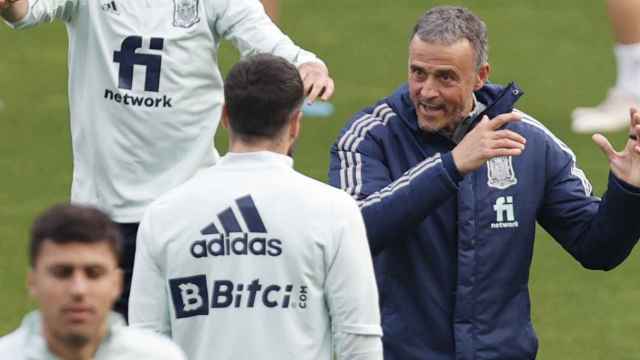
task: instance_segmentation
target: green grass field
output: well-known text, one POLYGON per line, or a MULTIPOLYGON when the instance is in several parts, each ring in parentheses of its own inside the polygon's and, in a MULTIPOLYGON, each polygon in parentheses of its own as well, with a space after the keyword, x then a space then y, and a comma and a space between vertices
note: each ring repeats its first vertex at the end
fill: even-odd
MULTIPOLYGON (((23 314, 33 307, 24 286, 27 267, 26 252, 29 225, 35 215, 51 203, 67 200, 72 169, 66 90, 66 33, 61 23, 23 32, 15 32, 0 26, 0 96, 5 106, 0 112, 0 294, 0 334, 5 334, 18 325, 23 314)), ((490 59, 493 66, 492 81, 502 83, 514 80, 526 91, 518 107, 535 116, 572 147, 599 195, 604 191, 608 169, 606 160, 588 137, 572 134, 569 129, 569 113, 576 105, 592 105, 602 99, 615 77, 611 35, 603 1, 568 0, 558 1, 525 0, 513 1, 500 0, 470 1, 451 2, 468 6, 484 18, 489 28, 491 50, 490 59)), ((444 1, 432 1, 282 0, 282 28, 301 45, 319 54, 329 65, 337 87, 333 102, 338 110, 331 119, 306 119, 296 159, 297 169, 320 180, 326 180, 329 146, 352 113, 389 93, 406 78, 406 66, 408 33, 418 16, 427 8, 444 1)), ((640 359, 640 251, 635 251, 623 265, 608 273, 585 271, 545 233, 540 231, 537 237, 531 280, 533 318, 540 340, 540 359, 640 359)), ((222 65, 227 70, 237 57, 236 52, 226 44, 222 65)), ((617 148, 623 145, 625 133, 610 136, 617 148)), ((225 151, 226 143, 222 131, 218 136, 218 148, 225 151)))

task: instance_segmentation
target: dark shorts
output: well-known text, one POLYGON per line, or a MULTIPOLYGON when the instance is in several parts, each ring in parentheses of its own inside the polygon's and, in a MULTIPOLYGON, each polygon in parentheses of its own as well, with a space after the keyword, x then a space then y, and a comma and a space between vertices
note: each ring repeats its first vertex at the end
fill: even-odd
POLYGON ((136 240, 139 223, 118 223, 123 239, 123 244, 121 264, 120 264, 124 274, 123 291, 120 297, 116 302, 114 306, 114 310, 124 316, 124 318, 128 320, 128 304, 130 292, 132 275, 136 248, 136 240))

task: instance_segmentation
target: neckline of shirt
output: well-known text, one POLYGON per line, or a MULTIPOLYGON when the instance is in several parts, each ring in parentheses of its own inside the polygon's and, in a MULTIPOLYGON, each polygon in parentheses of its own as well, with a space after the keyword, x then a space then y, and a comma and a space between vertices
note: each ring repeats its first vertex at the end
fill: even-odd
POLYGON ((217 166, 234 165, 242 165, 244 164, 255 165, 280 164, 292 168, 293 166, 293 159, 288 156, 270 151, 264 150, 266 151, 246 152, 229 152, 220 159, 217 166))

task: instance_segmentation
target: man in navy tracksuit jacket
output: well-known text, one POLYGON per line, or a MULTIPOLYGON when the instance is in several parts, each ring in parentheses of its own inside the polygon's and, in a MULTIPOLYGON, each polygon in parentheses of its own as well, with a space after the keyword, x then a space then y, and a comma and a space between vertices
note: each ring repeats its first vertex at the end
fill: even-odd
MULTIPOLYGON (((537 339, 531 323, 528 281, 537 221, 576 259, 587 269, 609 270, 618 265, 628 256, 640 235, 640 223, 636 219, 640 209, 640 154, 632 138, 623 152, 616 154, 603 136, 594 139, 609 157, 611 170, 607 193, 602 199, 593 196, 591 187, 570 149, 541 124, 526 114, 511 110, 522 92, 515 84, 504 87, 486 84, 489 68, 486 62, 486 30, 481 20, 464 8, 440 7, 429 11, 418 22, 410 46, 408 83, 375 105, 360 112, 346 125, 331 151, 330 182, 348 192, 358 201, 365 219, 379 287, 384 337, 384 352, 386 360, 439 359, 534 359, 537 352, 537 339)), ((632 115, 631 124, 640 123, 640 113, 632 115)), ((630 133, 638 135, 640 127, 631 126, 630 133)))

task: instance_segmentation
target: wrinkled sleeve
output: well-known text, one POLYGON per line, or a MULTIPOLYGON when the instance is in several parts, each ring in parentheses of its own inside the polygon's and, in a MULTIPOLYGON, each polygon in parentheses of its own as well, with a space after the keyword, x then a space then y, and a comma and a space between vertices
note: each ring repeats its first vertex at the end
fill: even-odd
POLYGON ((145 214, 139 228, 129 304, 129 320, 131 326, 151 330, 171 337, 171 334, 168 299, 163 273, 158 261, 152 251, 152 245, 155 240, 154 235, 151 211, 150 207, 145 214))
POLYGON ((362 217, 356 204, 350 198, 342 197, 343 201, 334 210, 340 222, 331 246, 325 255, 326 273, 325 290, 327 302, 332 322, 332 328, 335 347, 336 359, 382 359, 382 354, 380 317, 378 305, 378 294, 374 274, 371 256, 368 250, 366 235, 362 217))
POLYGON ((381 141, 371 134, 379 127, 384 132, 388 122, 396 120, 388 107, 384 103, 356 115, 343 130, 341 135, 331 149, 329 180, 331 185, 343 189, 358 202, 363 215, 372 252, 374 256, 413 229, 444 202, 456 194, 461 177, 457 172, 450 153, 441 154, 437 153, 419 163, 405 172, 401 177, 393 179, 390 173, 390 163, 397 160, 391 150, 385 150, 381 141))
POLYGON ((309 62, 323 62, 314 54, 299 47, 274 24, 265 12, 261 2, 257 0, 210 0, 209 14, 213 14, 213 31, 233 43, 240 52, 243 57, 259 53, 268 53, 283 57, 296 66, 309 62))
POLYGON ((9 26, 15 29, 22 29, 34 26, 46 22, 51 22, 57 19, 62 20, 69 23, 77 13, 80 0, 28 0, 28 12, 24 19, 14 23, 12 23, 5 21, 9 26))
POLYGON ((587 269, 610 270, 625 261, 640 237, 640 223, 637 219, 637 215, 640 211, 640 189, 636 189, 610 174, 607 190, 602 199, 593 196, 591 185, 582 170, 577 167, 575 156, 567 146, 551 135, 547 139, 546 159, 548 179, 545 186, 544 203, 538 217, 540 224, 577 260, 587 269))

